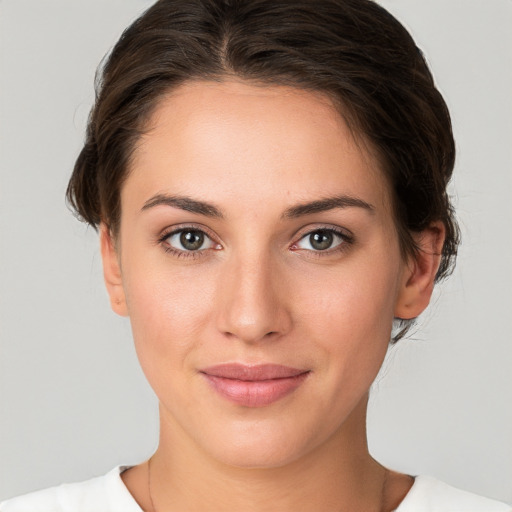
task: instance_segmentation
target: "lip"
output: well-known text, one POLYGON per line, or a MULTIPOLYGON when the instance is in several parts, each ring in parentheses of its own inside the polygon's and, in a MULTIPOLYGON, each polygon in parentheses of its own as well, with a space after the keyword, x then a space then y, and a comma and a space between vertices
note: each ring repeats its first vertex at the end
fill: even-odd
POLYGON ((229 401, 245 407, 263 407, 271 404, 290 394, 302 384, 310 372, 306 370, 280 365, 271 364, 249 365, 237 363, 228 363, 210 367, 200 370, 200 372, 216 392, 229 401))

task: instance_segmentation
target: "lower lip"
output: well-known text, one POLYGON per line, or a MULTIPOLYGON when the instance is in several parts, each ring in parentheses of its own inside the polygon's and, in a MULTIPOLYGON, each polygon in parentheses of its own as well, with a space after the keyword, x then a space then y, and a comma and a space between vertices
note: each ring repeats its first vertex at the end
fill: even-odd
POLYGON ((238 405, 249 407, 263 407, 271 404, 290 394, 301 385, 307 376, 308 372, 296 376, 284 378, 255 381, 244 381, 203 374, 214 389, 224 398, 238 405))

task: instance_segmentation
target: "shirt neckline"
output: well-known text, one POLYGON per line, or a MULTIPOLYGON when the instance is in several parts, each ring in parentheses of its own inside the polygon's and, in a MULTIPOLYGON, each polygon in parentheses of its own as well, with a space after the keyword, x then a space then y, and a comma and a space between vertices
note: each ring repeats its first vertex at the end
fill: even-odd
MULTIPOLYGON (((135 466, 132 465, 121 465, 113 469, 110 473, 113 478, 114 488, 118 490, 115 494, 122 495, 124 500, 129 502, 134 511, 126 511, 129 512, 144 512, 126 486, 120 475, 125 471, 135 466)), ((425 479, 420 476, 414 476, 414 482, 410 489, 396 509, 390 512, 401 512, 402 508, 402 505, 406 505, 409 500, 413 498, 417 488, 419 487, 418 481, 425 479)))

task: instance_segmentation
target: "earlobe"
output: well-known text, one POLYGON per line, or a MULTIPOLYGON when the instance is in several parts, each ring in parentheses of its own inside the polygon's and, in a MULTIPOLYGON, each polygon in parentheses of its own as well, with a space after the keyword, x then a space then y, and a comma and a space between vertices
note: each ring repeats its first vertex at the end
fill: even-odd
POLYGON ((103 271, 105 283, 110 299, 111 306, 113 311, 122 316, 128 316, 125 296, 120 265, 119 263, 118 256, 110 230, 105 224, 101 224, 100 229, 100 243, 103 266, 103 271))
POLYGON ((432 294, 436 275, 440 264, 442 250, 445 238, 445 228, 443 222, 435 222, 422 232, 413 235, 418 250, 415 255, 410 257, 403 275, 400 289, 395 308, 395 318, 412 319, 420 315, 428 305, 432 294))

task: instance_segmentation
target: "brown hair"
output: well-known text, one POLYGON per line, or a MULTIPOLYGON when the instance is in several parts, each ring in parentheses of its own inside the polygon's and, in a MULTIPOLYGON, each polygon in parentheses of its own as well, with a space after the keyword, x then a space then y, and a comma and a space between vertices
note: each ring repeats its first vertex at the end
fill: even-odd
POLYGON ((85 144, 77 160, 67 191, 68 201, 82 219, 96 227, 102 220, 116 234, 120 217, 120 191, 132 153, 150 115, 161 97, 171 89, 191 80, 221 80, 231 76, 266 84, 288 85, 324 93, 334 100, 350 127, 376 150, 392 189, 397 228, 403 253, 414 254, 416 250, 411 233, 422 231, 434 221, 442 221, 447 229, 437 280, 448 274, 453 264, 459 240, 457 225, 446 189, 453 170, 455 151, 448 109, 434 82, 425 60, 407 30, 388 12, 371 0, 159 0, 125 31, 104 65, 97 81, 97 98, 90 115, 85 144))

